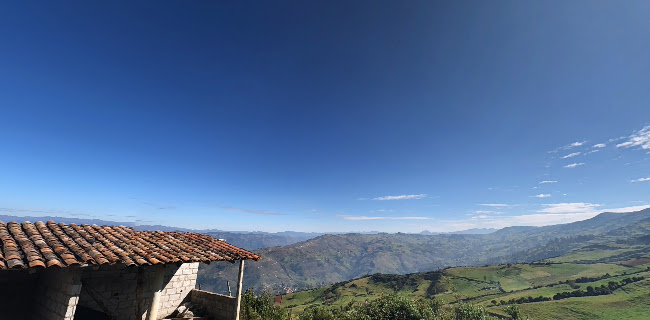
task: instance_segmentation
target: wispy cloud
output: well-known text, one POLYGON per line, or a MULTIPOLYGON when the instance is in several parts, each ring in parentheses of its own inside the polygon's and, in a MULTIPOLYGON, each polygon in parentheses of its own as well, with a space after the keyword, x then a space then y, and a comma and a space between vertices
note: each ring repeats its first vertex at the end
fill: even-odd
POLYGON ((650 205, 641 205, 637 206, 633 206, 620 208, 608 209, 604 210, 604 212, 619 213, 624 213, 640 211, 646 209, 650 208, 650 205))
POLYGON ((566 203, 544 204, 542 209, 536 212, 543 213, 555 214, 568 213, 591 213, 596 212, 596 209, 602 205, 596 204, 580 202, 581 203, 566 203))
POLYGON ((569 154, 562 157, 562 159, 572 158, 573 157, 577 156, 581 154, 581 152, 575 152, 570 154, 569 154))
POLYGON ((357 216, 341 215, 338 217, 340 217, 345 220, 356 221, 380 220, 429 220, 432 218, 428 217, 393 217, 371 216, 357 216))
POLYGON ((551 194, 539 194, 531 197, 540 198, 547 198, 551 197, 551 194))
POLYGON ((414 194, 412 195, 406 195, 388 196, 378 197, 371 199, 374 200, 378 200, 382 201, 387 200, 403 200, 422 199, 428 196, 425 194, 414 194))
POLYGON ((516 190, 520 187, 518 186, 492 186, 487 188, 487 189, 493 191, 506 191, 508 192, 516 190))
POLYGON ((224 206, 220 208, 232 211, 242 212, 260 215, 272 215, 276 216, 281 215, 285 215, 285 214, 272 211, 262 210, 248 209, 236 208, 224 206))
POLYGON ((499 215, 504 213, 500 211, 480 210, 477 210, 475 211, 471 211, 475 214, 493 215, 499 215))
POLYGON ((574 163, 564 166, 564 168, 576 168, 576 167, 584 165, 586 163, 574 163))
POLYGON ((583 146, 587 141, 577 141, 572 143, 571 143, 561 147, 559 147, 551 151, 548 152, 550 153, 556 153, 562 150, 568 150, 577 147, 583 146))
POLYGON ((639 182, 646 182, 650 181, 650 177, 646 177, 648 178, 641 178, 633 180, 630 181, 634 183, 639 182))
POLYGON ((595 144, 595 145, 591 147, 593 148, 602 148, 606 147, 606 144, 602 143, 598 143, 600 144, 595 144))
POLYGON ((0 209, 0 213, 18 214, 23 215, 42 214, 65 215, 75 215, 75 212, 62 210, 44 209, 31 209, 13 208, 9 208, 5 207, 0 209))
POLYGON ((641 149, 646 150, 650 150, 650 126, 647 126, 642 129, 634 133, 627 138, 627 141, 616 145, 619 149, 620 148, 641 147, 641 149))
POLYGON ((549 184, 556 183, 559 181, 551 180, 547 180, 539 182, 539 184, 549 184))
POLYGON ((639 211, 645 209, 650 208, 650 205, 644 205, 618 208, 602 209, 600 204, 584 203, 558 203, 546 205, 537 213, 513 216, 489 216, 485 215, 473 216, 471 218, 459 220, 436 220, 436 224, 428 225, 421 224, 417 226, 420 230, 424 228, 430 231, 438 231, 443 232, 464 230, 474 228, 500 228, 512 226, 542 226, 574 222, 589 219, 603 212, 623 213, 639 211))
POLYGON ((497 203, 493 203, 491 204, 479 204, 480 206, 495 207, 513 207, 518 205, 501 204, 497 203))

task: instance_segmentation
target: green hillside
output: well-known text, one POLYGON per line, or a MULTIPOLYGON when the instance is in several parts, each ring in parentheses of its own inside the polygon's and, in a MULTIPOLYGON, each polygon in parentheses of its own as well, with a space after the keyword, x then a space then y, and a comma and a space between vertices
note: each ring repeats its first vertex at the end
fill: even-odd
MULTIPOLYGON (((641 235, 650 234, 650 209, 631 213, 604 213, 588 220, 568 224, 543 227, 518 227, 506 228, 490 234, 476 235, 452 235, 388 234, 353 234, 327 235, 282 247, 271 247, 254 251, 264 259, 247 265, 244 288, 254 288, 258 292, 265 290, 275 293, 285 293, 315 288, 376 273, 391 274, 404 274, 422 272, 457 266, 474 266, 536 261, 561 256, 571 251, 602 242, 624 239, 630 234, 641 235)), ((215 264, 200 267, 198 281, 204 289, 227 294, 227 281, 234 282, 237 278, 237 268, 226 264, 215 264)))
POLYGON ((483 307, 494 316, 506 316, 503 311, 504 306, 516 305, 523 314, 533 319, 647 319, 647 311, 650 307, 650 249, 646 237, 642 236, 594 245, 573 251, 563 256, 535 263, 472 267, 449 268, 441 271, 403 275, 392 275, 376 274, 314 290, 285 295, 281 306, 296 314, 317 306, 339 309, 352 302, 361 303, 389 295, 398 295, 410 298, 436 299, 445 303, 448 309, 465 302, 483 307), (579 297, 561 297, 568 294, 583 295, 579 297))

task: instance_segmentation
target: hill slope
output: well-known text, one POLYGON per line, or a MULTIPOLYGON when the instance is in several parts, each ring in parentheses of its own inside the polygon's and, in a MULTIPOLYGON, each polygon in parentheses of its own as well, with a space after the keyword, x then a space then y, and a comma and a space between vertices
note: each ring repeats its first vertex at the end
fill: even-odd
POLYGON ((306 309, 316 306, 327 306, 338 309, 352 302, 360 302, 376 299, 384 295, 398 294, 410 298, 436 298, 452 305, 462 302, 467 302, 485 307, 492 315, 503 316, 503 305, 517 305, 524 315, 536 320, 557 319, 646 319, 650 301, 650 241, 646 235, 609 242, 600 242, 551 260, 538 263, 473 267, 449 268, 441 271, 401 275, 375 274, 317 289, 289 294, 284 297, 282 306, 297 314, 306 309), (578 294, 579 291, 580 297, 567 297, 567 293, 578 294))
MULTIPOLYGON (((260 261, 247 264, 244 288, 268 289, 274 292, 288 292, 313 288, 370 274, 379 273, 402 274, 429 271, 454 266, 464 266, 536 260, 557 256, 589 244, 594 237, 571 238, 567 239, 567 235, 585 235, 594 233, 601 235, 628 225, 633 225, 650 216, 650 210, 631 213, 604 213, 592 219, 568 224, 536 228, 532 227, 507 228, 487 235, 434 235, 396 234, 356 234, 326 235, 283 247, 275 247, 255 250, 264 258, 260 261), (556 237, 563 237, 550 243, 556 237)), ((217 292, 227 292, 226 281, 236 282, 236 267, 225 264, 213 264, 200 267, 198 281, 204 288, 217 292)))

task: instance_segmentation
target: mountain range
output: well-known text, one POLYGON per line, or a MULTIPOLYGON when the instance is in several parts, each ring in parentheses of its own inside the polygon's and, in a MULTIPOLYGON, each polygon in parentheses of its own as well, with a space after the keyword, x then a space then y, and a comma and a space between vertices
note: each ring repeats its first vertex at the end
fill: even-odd
MULTIPOLYGON (((395 234, 348 234, 324 235, 304 241, 281 247, 273 247, 254 250, 264 259, 247 264, 244 281, 244 288, 253 288, 257 291, 267 290, 277 294, 314 288, 375 273, 402 274, 431 271, 449 267, 522 262, 532 261, 561 255, 571 250, 588 245, 591 240, 600 237, 616 237, 617 233, 625 233, 618 229, 650 220, 650 208, 642 211, 627 213, 602 213, 591 219, 567 224, 539 227, 509 227, 487 234, 448 234, 428 235, 399 233, 395 234)), ((202 287, 215 292, 227 293, 227 281, 234 282, 237 278, 237 267, 225 263, 200 266, 198 281, 202 287)))
POLYGON ((120 225, 131 227, 139 231, 160 231, 197 232, 207 234, 219 239, 224 239, 228 242, 238 247, 244 248, 248 250, 254 250, 267 247, 278 246, 284 246, 303 241, 323 235, 325 233, 315 233, 288 231, 273 233, 263 232, 257 231, 253 232, 241 231, 225 231, 217 229, 206 229, 200 230, 160 225, 149 225, 136 222, 113 221, 98 219, 75 218, 52 216, 24 217, 0 214, 0 221, 6 222, 13 221, 19 222, 28 221, 55 221, 59 223, 75 224, 120 225))

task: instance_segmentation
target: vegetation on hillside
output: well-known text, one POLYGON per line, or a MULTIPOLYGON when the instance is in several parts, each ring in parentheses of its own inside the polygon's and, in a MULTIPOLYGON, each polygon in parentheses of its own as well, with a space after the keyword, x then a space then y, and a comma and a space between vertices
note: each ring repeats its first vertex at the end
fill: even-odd
MULTIPOLYGON (((498 319, 489 315, 483 307, 464 303, 458 304, 452 308, 443 308, 443 304, 435 299, 410 299, 400 295, 386 295, 374 300, 361 303, 350 303, 340 308, 329 308, 322 306, 315 307, 305 310, 298 314, 293 314, 279 306, 274 306, 272 296, 266 293, 257 296, 250 290, 243 295, 241 316, 242 320, 366 320, 479 320, 498 319)), ((508 319, 523 319, 517 307, 508 307, 503 310, 508 314, 508 319)))
MULTIPOLYGON (((562 225, 542 227, 510 227, 487 235, 427 235, 405 234, 358 234, 326 235, 283 247, 275 247, 256 250, 264 259, 247 265, 244 288, 255 288, 259 294, 263 289, 279 294, 322 287, 334 283, 377 273, 390 274, 403 274, 423 272, 456 266, 473 266, 527 262, 557 257, 572 251, 606 241, 612 242, 616 246, 627 246, 623 243, 617 245, 615 241, 627 241, 630 235, 650 235, 650 209, 626 214, 603 214, 588 220, 562 225)), ((198 281, 204 289, 227 294, 227 281, 234 282, 237 278, 237 268, 227 264, 214 264, 200 267, 198 281)), ((600 258, 611 257, 606 255, 600 258)))
POLYGON ((399 275, 376 274, 339 283, 323 288, 286 295, 281 305, 296 316, 310 310, 339 310, 349 305, 369 303, 386 296, 398 296, 415 301, 420 299, 438 301, 446 313, 454 312, 462 305, 467 304, 484 309, 487 315, 507 318, 516 310, 519 317, 524 314, 537 320, 548 319, 621 319, 620 314, 625 314, 625 319, 645 319, 646 310, 650 305, 650 247, 640 239, 630 238, 623 244, 619 241, 594 244, 554 259, 524 264, 508 264, 492 266, 451 268, 433 272, 399 275), (576 262, 572 257, 580 257, 576 262))
MULTIPOLYGON (((650 219, 641 217, 650 211, 619 215, 607 214, 579 223, 540 228, 508 228, 489 235, 455 235, 431 236, 395 234, 324 236, 282 248, 264 248, 264 262, 247 264, 247 279, 258 279, 252 284, 262 284, 257 291, 248 290, 244 300, 243 319, 300 320, 367 319, 525 319, 530 317, 536 320, 555 319, 645 319, 650 301, 650 219), (437 263, 476 265, 485 261, 507 261, 494 265, 443 268, 436 271, 401 274, 405 270, 428 268, 437 263), (278 289, 274 284, 282 284, 281 291, 291 291, 302 286, 316 289, 287 294, 279 307, 273 307, 273 291, 257 296, 264 289, 278 289), (512 263, 508 261, 539 258, 538 262, 512 263), (605 232, 597 235, 586 234, 589 228, 605 232), (328 282, 347 277, 351 279, 324 286, 328 282), (371 270, 389 270, 383 273, 372 273, 371 270), (495 252, 503 255, 487 257, 495 252), (566 235, 554 237, 561 231, 566 235), (627 222, 621 217, 632 217, 627 222)), ((199 277, 199 283, 207 279, 199 277)))

